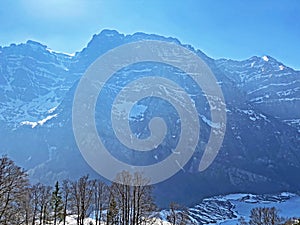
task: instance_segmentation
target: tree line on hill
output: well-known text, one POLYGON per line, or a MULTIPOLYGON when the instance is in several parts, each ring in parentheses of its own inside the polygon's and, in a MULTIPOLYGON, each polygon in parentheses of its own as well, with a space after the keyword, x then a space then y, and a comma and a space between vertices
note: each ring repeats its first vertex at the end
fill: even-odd
MULTIPOLYGON (((116 180, 109 185, 99 180, 89 179, 88 175, 80 177, 78 180, 64 180, 61 182, 56 182, 53 187, 39 183, 35 184, 30 184, 27 173, 6 156, 0 157, 0 225, 44 225, 48 224, 57 225, 67 225, 67 216, 74 215, 77 220, 77 225, 83 225, 86 218, 92 216, 95 221, 93 225, 100 225, 100 222, 109 225, 150 225, 154 223, 159 216, 159 211, 152 196, 153 186, 147 184, 150 182, 139 173, 131 174, 125 171, 117 175, 116 180)), ((238 220, 240 225, 300 225, 300 221, 296 218, 286 219, 280 217, 277 209, 273 207, 269 208, 265 207, 258 207, 251 210, 249 222, 242 217, 238 220)), ((195 224, 189 214, 188 210, 175 203, 171 203, 169 210, 165 210, 165 217, 170 224, 177 225, 195 224)))
POLYGON ((239 218, 239 225, 300 225, 300 220, 297 218, 289 218, 287 219, 280 216, 278 210, 274 207, 256 207, 251 210, 250 215, 250 220, 247 222, 244 217, 239 218))
MULTIPOLYGON (((67 216, 74 214, 77 220, 77 225, 84 225, 84 220, 88 217, 93 216, 95 225, 99 225, 104 222, 108 225, 132 225, 153 224, 158 215, 158 209, 152 196, 153 186, 147 184, 150 182, 139 173, 131 174, 125 171, 117 175, 116 180, 109 185, 99 180, 90 180, 88 175, 80 177, 78 180, 64 180, 61 182, 56 182, 53 187, 40 183, 34 184, 30 184, 27 173, 6 156, 0 157, 0 225, 44 225, 48 224, 59 225, 67 225, 67 216)), ((178 225, 187 224, 191 222, 188 212, 177 204, 171 202, 167 219, 171 224, 178 225)))

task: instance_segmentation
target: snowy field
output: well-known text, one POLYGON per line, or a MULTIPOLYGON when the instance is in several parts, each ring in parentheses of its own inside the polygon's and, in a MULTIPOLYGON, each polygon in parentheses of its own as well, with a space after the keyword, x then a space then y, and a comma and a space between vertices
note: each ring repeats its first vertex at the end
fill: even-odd
MULTIPOLYGON (((259 207, 275 207, 278 211, 281 217, 285 218, 300 217, 300 196, 290 193, 283 193, 276 195, 264 195, 242 194, 230 194, 225 196, 221 196, 204 199, 201 203, 189 209, 192 213, 198 212, 198 216, 194 214, 196 225, 200 220, 202 224, 214 225, 212 224, 225 225, 234 225, 238 224, 238 219, 243 216, 248 222, 249 218, 251 209, 259 207), (199 221, 197 222, 196 217, 199 221)), ((154 225, 171 225, 166 220, 165 214, 168 210, 163 210, 161 213, 163 220, 157 218, 154 225)), ((76 216, 69 216, 67 219, 67 225, 76 225, 76 216)), ((85 225, 95 224, 95 219, 89 218, 85 220, 85 225)), ((105 223, 101 223, 101 225, 106 225, 105 223)))
POLYGON ((237 218, 224 221, 220 221, 217 223, 212 224, 233 225, 237 225, 239 217, 244 217, 248 222, 249 218, 251 209, 259 207, 275 207, 278 211, 280 216, 284 218, 300 217, 300 196, 294 194, 288 193, 282 193, 279 195, 270 196, 267 198, 262 200, 259 196, 248 194, 233 194, 225 196, 224 199, 228 200, 234 204, 234 210, 236 214, 237 218))

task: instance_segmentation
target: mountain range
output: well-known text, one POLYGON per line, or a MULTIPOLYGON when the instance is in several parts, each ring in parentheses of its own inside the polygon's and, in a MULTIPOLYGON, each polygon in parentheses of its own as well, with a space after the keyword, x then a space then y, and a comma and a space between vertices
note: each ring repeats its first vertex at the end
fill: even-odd
MULTIPOLYGON (((193 157, 175 176, 154 186, 158 205, 165 206, 172 200, 186 205, 193 205, 208 196, 239 192, 254 193, 275 193, 283 191, 298 192, 300 185, 300 72, 288 67, 270 56, 255 56, 242 61, 223 59, 213 59, 189 45, 185 45, 176 39, 152 34, 137 33, 130 35, 124 35, 112 30, 104 30, 100 33, 95 35, 82 51, 70 54, 56 52, 44 45, 34 41, 28 41, 23 44, 12 44, 6 47, 0 47, 0 154, 6 154, 27 170, 34 182, 54 183, 57 179, 76 178, 87 173, 94 178, 99 176, 84 160, 76 144, 72 128, 72 107, 75 90, 80 79, 89 66, 100 56, 117 46, 143 40, 157 40, 175 43, 193 51, 208 65, 214 74, 223 92, 226 104, 227 122, 225 137, 219 153, 212 165, 206 171, 198 172, 197 168, 207 142, 212 126, 209 109, 205 96, 200 90, 191 88, 194 84, 189 79, 176 81, 186 90, 197 92, 197 96, 192 96, 197 104, 201 129, 200 139, 193 157)), ((157 99, 145 99, 131 116, 131 123, 134 134, 148 135, 147 122, 156 115, 162 116, 171 128, 165 141, 153 155, 142 156, 135 153, 121 151, 111 132, 105 125, 108 119, 96 119, 99 134, 106 137, 107 142, 112 148, 111 154, 127 162, 147 164, 164 159, 178 141, 181 127, 175 124, 179 117, 172 107, 164 101, 157 99)), ((141 65, 134 65, 130 74, 125 79, 163 73, 167 79, 180 72, 170 66, 148 63, 141 65)), ((103 114, 118 91, 112 87, 107 92, 104 107, 96 106, 97 115, 103 114)))

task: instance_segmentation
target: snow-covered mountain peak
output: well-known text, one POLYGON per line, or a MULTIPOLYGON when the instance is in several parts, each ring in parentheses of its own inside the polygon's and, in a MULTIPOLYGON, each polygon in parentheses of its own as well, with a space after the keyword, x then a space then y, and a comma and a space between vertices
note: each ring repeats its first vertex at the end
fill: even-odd
POLYGON ((263 57, 262 55, 262 59, 267 62, 269 61, 269 60, 268 56, 264 55, 263 57))
POLYGON ((65 94, 73 84, 76 78, 67 75, 73 58, 67 55, 54 52, 49 50, 47 46, 35 41, 29 40, 27 42, 17 45, 13 44, 8 47, 4 47, 0 56, 0 120, 5 121, 7 125, 14 127, 18 127, 25 121, 41 121, 49 116, 48 110, 59 105, 65 94))

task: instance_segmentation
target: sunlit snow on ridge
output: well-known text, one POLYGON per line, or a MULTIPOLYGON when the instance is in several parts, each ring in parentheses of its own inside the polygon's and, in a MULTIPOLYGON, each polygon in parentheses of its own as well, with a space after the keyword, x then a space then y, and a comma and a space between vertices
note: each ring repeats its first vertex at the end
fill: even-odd
POLYGON ((269 58, 267 56, 263 56, 262 59, 267 62, 269 61, 269 58))
POLYGON ((35 122, 31 121, 23 121, 19 124, 22 125, 28 125, 32 127, 33 128, 34 128, 38 125, 42 126, 45 123, 55 117, 57 117, 58 114, 53 114, 55 115, 50 115, 43 119, 35 122))
POLYGON ((61 54, 66 55, 72 57, 76 56, 75 55, 75 53, 69 53, 57 51, 53 50, 49 48, 46 48, 47 51, 51 53, 61 54))

